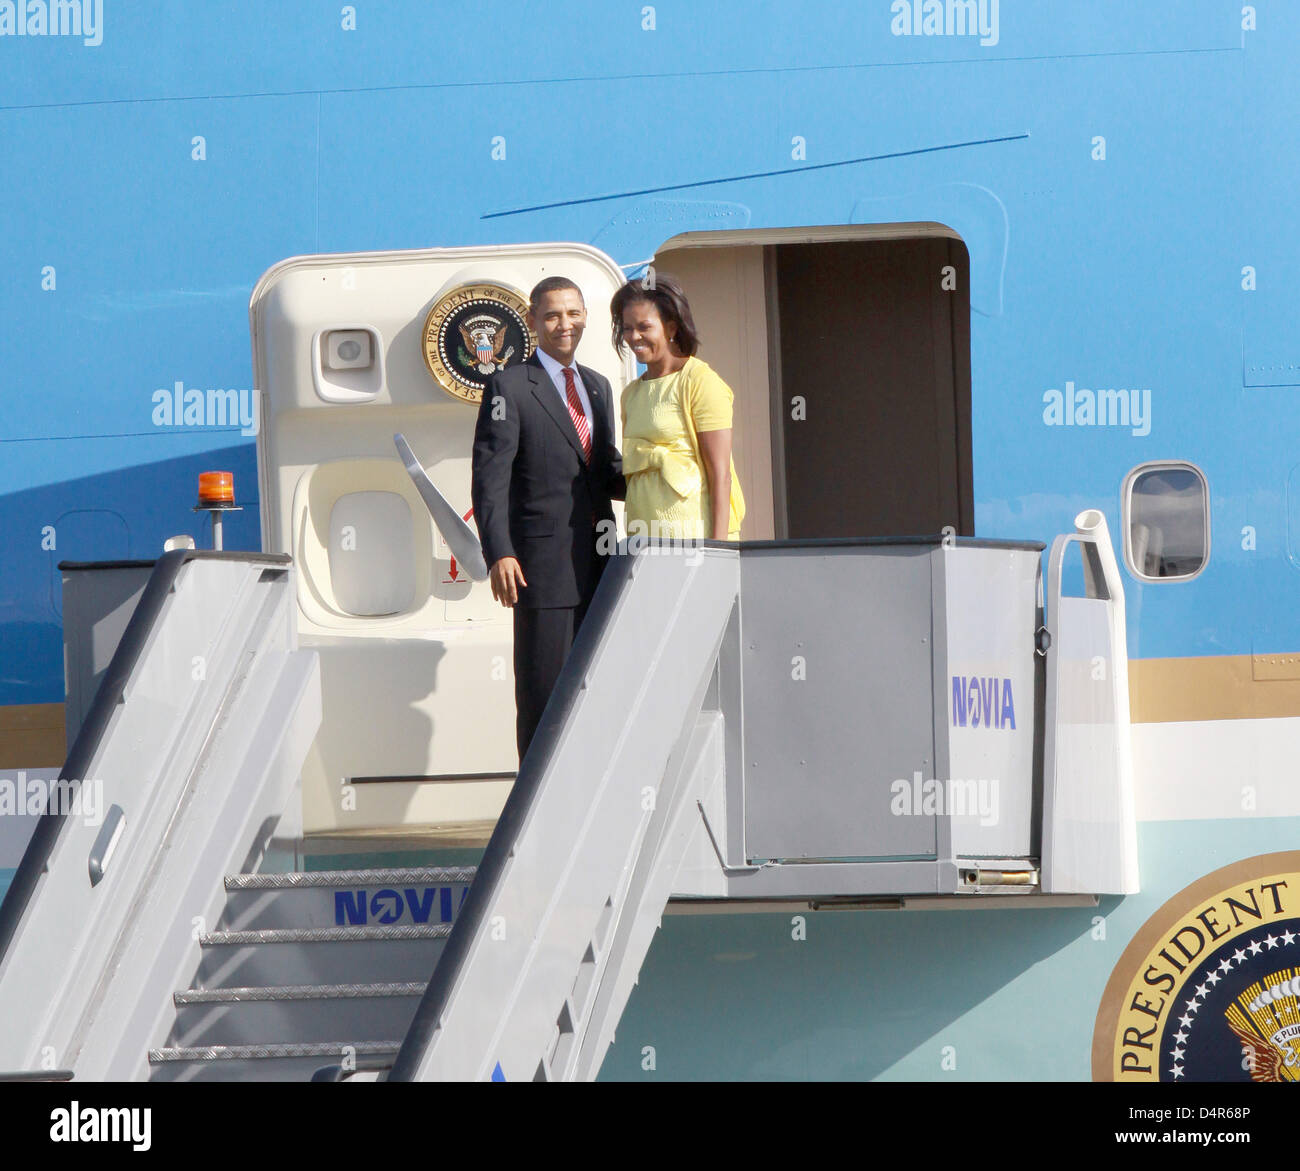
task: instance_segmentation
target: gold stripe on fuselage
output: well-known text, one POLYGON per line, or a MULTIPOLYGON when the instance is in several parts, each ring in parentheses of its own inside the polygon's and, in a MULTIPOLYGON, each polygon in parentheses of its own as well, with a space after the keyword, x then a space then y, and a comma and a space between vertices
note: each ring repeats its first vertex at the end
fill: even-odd
POLYGON ((57 767, 62 765, 66 756, 65 733, 65 712, 63 703, 36 704, 0 706, 0 770, 20 768, 57 767))
POLYGON ((1131 721, 1135 723, 1300 717, 1300 653, 1280 652, 1266 654, 1130 660, 1129 667, 1131 721))
MULTIPOLYGON (((1131 722, 1138 723, 1300 717, 1300 654, 1288 652, 1266 654, 1131 660, 1129 664, 1131 722)), ((65 758, 64 704, 58 703, 0 706, 0 769, 60 766, 65 758)))

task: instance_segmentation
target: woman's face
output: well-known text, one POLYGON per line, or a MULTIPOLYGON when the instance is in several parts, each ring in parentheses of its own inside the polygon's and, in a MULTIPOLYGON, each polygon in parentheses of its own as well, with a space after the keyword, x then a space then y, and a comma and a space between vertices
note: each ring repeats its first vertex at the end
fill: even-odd
POLYGON ((665 325, 655 304, 645 300, 636 300, 627 304, 623 311, 623 339, 639 362, 645 365, 651 365, 669 358, 672 354, 671 344, 676 332, 675 324, 665 325))

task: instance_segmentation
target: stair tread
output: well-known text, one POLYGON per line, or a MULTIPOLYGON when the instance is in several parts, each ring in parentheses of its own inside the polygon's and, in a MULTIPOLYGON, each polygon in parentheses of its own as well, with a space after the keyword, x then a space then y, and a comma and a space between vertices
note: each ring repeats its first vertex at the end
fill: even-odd
POLYGON ((149 1062, 245 1060, 304 1057, 337 1057, 346 1051, 356 1056, 378 1056, 395 1055, 400 1048, 400 1042, 339 1041, 333 1042, 272 1043, 261 1045, 224 1045, 183 1047, 164 1047, 150 1050, 148 1056, 149 1062))
POLYGON ((388 982, 381 983, 321 984, 241 987, 208 989, 193 988, 176 992, 172 998, 176 1006, 221 1003, 265 1002, 318 999, 338 999, 422 996, 428 985, 422 982, 388 982))
POLYGON ((230 891, 281 889, 305 889, 345 885, 386 885, 406 883, 468 883, 473 881, 477 868, 473 866, 454 867, 382 868, 367 870, 355 869, 332 871, 238 874, 225 876, 225 890, 230 891))
POLYGON ((201 936, 199 941, 201 946, 331 942, 390 941, 422 939, 446 939, 451 933, 451 924, 398 925, 376 926, 254 929, 210 932, 201 936))

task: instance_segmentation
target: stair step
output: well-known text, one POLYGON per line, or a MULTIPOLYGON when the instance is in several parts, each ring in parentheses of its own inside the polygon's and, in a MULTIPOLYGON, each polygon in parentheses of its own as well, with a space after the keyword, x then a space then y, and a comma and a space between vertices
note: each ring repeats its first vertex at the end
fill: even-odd
POLYGON ((153 1080, 184 1081, 203 1080, 308 1081, 317 1069, 351 1060, 371 1067, 396 1057, 400 1043, 326 1041, 322 1042, 195 1046, 171 1046, 150 1050, 148 1054, 153 1080))
POLYGON ((201 957, 193 986, 204 989, 261 986, 338 985, 403 982, 428 982, 451 930, 451 924, 308 928, 279 928, 212 932, 200 937, 201 957))
POLYGON ((400 1042, 358 1043, 340 1041, 334 1042, 250 1044, 245 1045, 180 1047, 165 1047, 148 1051, 150 1063, 196 1061, 257 1060, 320 1056, 330 1058, 340 1058, 349 1052, 358 1057, 367 1057, 395 1055, 400 1047, 400 1042))
POLYGON ((271 1036, 284 1043, 323 1043, 347 1036, 352 1043, 399 1042, 405 1035, 427 985, 420 981, 400 982, 336 985, 311 985, 193 989, 175 993, 176 1021, 166 1045, 175 1048, 254 1045, 271 1036))
POLYGON ((216 931, 200 936, 200 946, 350 942, 416 939, 445 939, 451 932, 451 924, 407 925, 380 926, 305 928, 284 928, 216 931))
POLYGON ((287 889, 349 885, 389 886, 412 883, 445 884, 471 883, 478 868, 471 866, 457 867, 380 868, 276 873, 259 873, 228 875, 224 880, 226 891, 244 890, 287 889))
POLYGON ((390 982, 383 983, 336 985, 259 986, 203 989, 190 989, 173 994, 176 1006, 223 1003, 245 1003, 266 1001, 365 998, 422 995, 427 985, 420 982, 390 982))
POLYGON ((458 913, 475 875, 474 867, 429 867, 415 868, 234 875, 226 877, 227 903, 217 927, 224 930, 301 927, 422 925, 452 922, 458 913))

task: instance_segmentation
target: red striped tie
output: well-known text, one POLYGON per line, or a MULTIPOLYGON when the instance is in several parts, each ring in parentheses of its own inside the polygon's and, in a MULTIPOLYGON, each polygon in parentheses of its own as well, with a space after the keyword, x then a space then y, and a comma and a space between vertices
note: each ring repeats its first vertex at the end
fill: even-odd
POLYGON ((574 372, 570 367, 563 367, 566 389, 566 396, 568 409, 578 435, 585 459, 589 463, 591 451, 591 438, 589 425, 577 393, 574 372))

